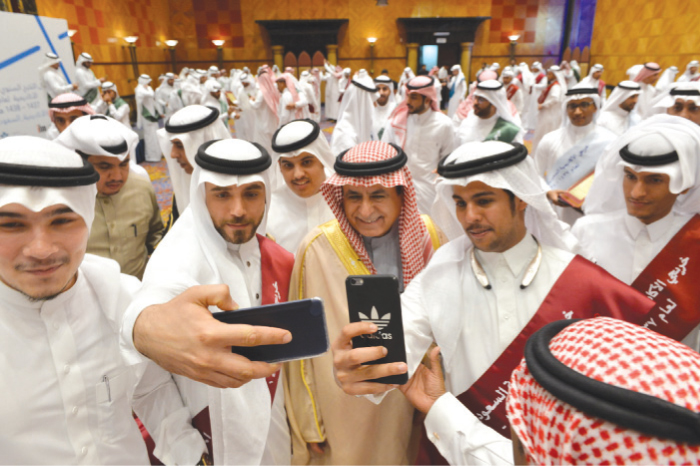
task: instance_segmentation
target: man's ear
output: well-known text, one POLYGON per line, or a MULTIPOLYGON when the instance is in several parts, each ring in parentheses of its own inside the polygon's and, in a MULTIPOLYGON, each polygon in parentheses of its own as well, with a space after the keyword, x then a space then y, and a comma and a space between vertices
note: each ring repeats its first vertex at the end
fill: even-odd
POLYGON ((518 197, 516 195, 515 199, 516 205, 516 210, 519 212, 524 212, 528 206, 528 204, 524 201, 518 197))

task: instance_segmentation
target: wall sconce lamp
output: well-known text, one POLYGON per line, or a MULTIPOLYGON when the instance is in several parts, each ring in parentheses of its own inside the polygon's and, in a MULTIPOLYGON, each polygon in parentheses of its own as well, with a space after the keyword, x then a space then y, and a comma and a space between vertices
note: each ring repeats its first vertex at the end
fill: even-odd
POLYGON ((518 38, 519 39, 520 35, 516 34, 514 34, 507 37, 510 41, 510 58, 511 64, 515 59, 515 51, 517 43, 518 38))
POLYGON ((367 39, 370 45, 370 72, 371 76, 374 76, 374 47, 377 40, 377 38, 375 37, 371 37, 367 39))
POLYGON ((216 46, 217 50, 217 57, 218 65, 219 69, 223 68, 223 45, 225 42, 225 40, 212 40, 212 43, 216 46))
POLYGON ((135 42, 138 40, 138 36, 126 36, 124 39, 128 46, 134 74, 134 79, 136 79, 140 76, 137 59, 135 42))
POLYGON ((175 48, 178 43, 178 40, 166 40, 165 43, 168 46, 171 60, 172 70, 173 73, 176 73, 176 53, 175 48))

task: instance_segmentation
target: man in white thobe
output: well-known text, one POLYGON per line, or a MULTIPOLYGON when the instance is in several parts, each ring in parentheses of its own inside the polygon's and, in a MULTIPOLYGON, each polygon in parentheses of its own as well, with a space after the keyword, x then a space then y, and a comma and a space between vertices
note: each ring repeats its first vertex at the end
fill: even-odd
MULTIPOLYGON (((685 276, 685 271, 673 278, 672 272, 686 257, 695 262, 700 251, 696 238, 700 228, 696 222, 700 211, 700 166, 697 155, 700 151, 700 128, 686 119, 665 115, 656 115, 642 122, 618 139, 601 158, 589 196, 583 206, 587 216, 577 221, 572 231, 580 241, 584 252, 606 270, 625 283, 634 285, 652 299, 656 297, 655 288, 648 285, 654 280, 639 284, 636 279, 650 276, 645 269, 652 267, 649 273, 659 280, 661 289, 674 285, 689 294, 695 295, 695 277, 685 276), (673 257, 673 266, 653 268, 654 259, 665 254, 673 257), (680 231, 688 231, 688 236, 676 238, 680 231), (667 247, 678 252, 665 253, 667 247)), ((700 352, 700 332, 693 324, 683 343, 700 352)), ((646 326, 653 330, 663 324, 657 319, 654 325, 646 326)))
POLYGON ((658 92, 662 92, 666 91, 674 82, 679 70, 676 66, 670 66, 662 72, 660 77, 655 86, 658 92))
POLYGON ((653 108, 663 110, 666 114, 682 117, 687 119, 700 126, 700 83, 695 81, 687 81, 685 82, 676 83, 657 97, 653 108))
POLYGON ((377 139, 381 140, 382 135, 389 118, 396 106, 396 99, 394 89, 394 83, 389 76, 381 75, 373 80, 377 89, 378 95, 377 99, 374 104, 373 121, 373 131, 377 139))
POLYGON ((515 77, 515 72, 511 69, 502 73, 501 80, 505 88, 506 96, 509 101, 513 103, 516 108, 521 119, 525 108, 524 105, 524 96, 523 85, 515 77))
POLYGON ((561 128, 549 133, 543 138, 534 155, 534 161, 539 174, 544 178, 551 190, 549 194, 550 200, 557 204, 556 212, 562 220, 572 225, 582 214, 561 199, 562 194, 590 176, 594 171, 598 160, 608 144, 616 139, 617 135, 595 123, 599 113, 600 99, 596 88, 585 88, 578 85, 568 91, 565 98, 561 128))
POLYGON ((173 189, 173 212, 175 217, 183 213, 190 203, 190 191, 191 175, 194 169, 194 161, 197 150, 205 142, 217 139, 231 139, 231 134, 218 117, 220 113, 218 109, 206 107, 201 105, 192 105, 181 109, 166 121, 165 127, 157 132, 160 148, 165 157, 173 189))
POLYGON ((276 79, 277 88, 280 94, 277 116, 279 116, 279 125, 283 125, 297 119, 309 117, 308 102, 303 92, 299 87, 296 79, 291 73, 284 73, 276 79))
POLYGON ((130 105, 123 99, 119 95, 117 85, 110 81, 105 81, 102 85, 102 97, 101 101, 96 108, 96 113, 105 115, 118 121, 131 130, 130 113, 130 105))
POLYGON ((562 115, 561 106, 567 91, 567 85, 563 72, 559 66, 552 66, 547 70, 546 81, 546 88, 538 95, 537 102, 537 111, 538 109, 537 124, 533 139, 533 153, 535 153, 538 145, 541 140, 546 134, 559 128, 562 122, 562 115))
POLYGON ((315 87, 315 78, 307 69, 301 73, 300 78, 298 83, 308 102, 308 112, 311 119, 320 123, 320 102, 317 100, 314 85, 315 87))
POLYGON ((633 126, 639 123, 642 120, 634 110, 636 106, 641 87, 637 82, 627 80, 619 83, 612 92, 605 104, 602 108, 597 121, 598 125, 607 129, 619 136, 633 126))
POLYGON ((640 69, 632 81, 639 83, 641 87, 637 105, 637 112, 643 120, 661 111, 654 108, 654 101, 657 96, 658 92, 654 85, 661 73, 661 69, 659 65, 651 62, 646 62, 640 69))
POLYGON ((200 86, 200 74, 195 70, 190 70, 186 78, 177 94, 181 100, 184 107, 191 105, 198 105, 200 104, 204 94, 200 86))
POLYGON ((78 83, 68 84, 68 83, 60 70, 61 59, 55 54, 49 52, 46 53, 44 61, 39 68, 39 72, 41 77, 41 82, 49 97, 49 101, 58 95, 76 90, 78 87, 78 83))
POLYGON ((255 110, 251 104, 251 100, 256 98, 257 92, 257 86, 254 78, 249 73, 242 73, 239 78, 240 86, 238 86, 236 94, 236 101, 240 118, 236 120, 235 125, 236 133, 236 137, 248 141, 254 141, 256 120, 255 117, 255 110))
POLYGON ((97 79, 91 68, 93 62, 93 58, 90 54, 83 52, 79 56, 76 62, 76 79, 78 86, 77 93, 81 95, 93 106, 97 105, 100 98, 99 92, 99 88, 105 80, 104 77, 97 79))
POLYGON ((257 89, 255 94, 255 98, 251 101, 251 105, 255 111, 255 131, 253 141, 260 144, 268 150, 268 152, 272 152, 271 141, 273 135, 280 125, 278 113, 279 111, 280 93, 275 82, 274 74, 267 65, 264 65, 258 75, 257 89))
MULTIPOLYGON (((268 153, 260 146, 237 139, 207 142, 199 148, 192 178, 190 206, 159 246, 147 266, 142 286, 127 311, 121 337, 128 342, 132 340, 134 322, 144 310, 156 305, 162 305, 195 286, 226 284, 237 307, 246 308, 285 301, 294 260, 292 254, 264 236, 270 197, 268 170, 272 162, 268 153), (276 265, 270 266, 273 257, 276 265)), ((284 403, 284 392, 278 383, 279 371, 266 379, 257 379, 236 388, 213 387, 180 375, 172 375, 190 415, 179 423, 186 425, 192 424, 199 430, 216 465, 289 465, 291 460, 291 442, 284 403)))
MULTIPOLYGON (((369 394, 372 401, 379 403, 391 386, 363 381, 392 374, 415 374, 423 357, 433 342, 437 343, 442 357, 447 393, 428 408, 415 403, 413 380, 400 388, 419 409, 428 413, 425 422, 427 437, 447 459, 457 465, 503 465, 513 463, 503 397, 491 403, 477 400, 481 394, 487 402, 499 397, 499 387, 522 360, 518 342, 536 330, 533 323, 563 319, 561 309, 569 310, 573 318, 591 316, 595 313, 621 315, 624 311, 591 306, 596 291, 574 303, 565 302, 566 295, 554 298, 563 289, 560 281, 585 280, 595 284, 617 283, 619 288, 628 289, 595 265, 571 253, 570 248, 575 241, 553 212, 525 146, 494 141, 469 143, 461 146, 440 164, 438 190, 434 212, 442 218, 449 231, 460 234, 436 252, 426 269, 413 280, 401 297, 401 303, 407 362, 368 366, 356 363, 370 361, 382 352, 382 347, 352 349, 351 337, 375 332, 376 325, 366 322, 349 324, 333 345, 336 375, 341 386, 349 394, 369 394), (473 404, 460 421, 465 430, 458 430, 449 422, 451 414, 467 403, 473 404), (493 365, 507 349, 516 354, 501 365, 493 365), (498 383, 481 381, 484 376, 492 376, 498 383), (550 314, 546 312, 550 301, 555 301, 550 314), (499 169, 490 169, 497 159, 499 169), (592 272, 586 279, 581 275, 586 271, 592 272)), ((631 303, 646 303, 645 297, 630 290, 631 303)), ((440 366, 436 350, 430 356, 433 363, 440 366)))
POLYGON ((202 105, 215 108, 221 112, 219 117, 226 127, 229 128, 229 121, 232 115, 235 117, 234 108, 229 106, 224 95, 222 97, 222 86, 216 79, 210 79, 205 84, 205 95, 203 96, 202 105))
POLYGON ((275 241, 290 252, 295 253, 306 234, 318 226, 332 220, 334 216, 323 197, 320 190, 322 183, 334 173, 333 166, 335 159, 324 133, 315 121, 305 120, 297 120, 281 127, 275 134, 272 141, 272 148, 279 156, 275 165, 271 170, 277 171, 277 178, 285 181, 272 192, 272 205, 269 211, 268 231, 275 241))
MULTIPOLYGON (((133 366, 124 362, 120 353, 119 332, 124 312, 140 285, 137 279, 120 273, 118 264, 114 261, 84 253, 94 216, 97 174, 90 164, 73 151, 44 139, 21 136, 0 140, 0 215, 2 219, 0 265, 0 345, 2 353, 0 385, 3 396, 0 448, 3 463, 18 465, 148 465, 149 461, 142 436, 132 416, 132 408, 149 425, 159 424, 169 413, 182 416, 183 406, 171 377, 151 362, 133 366)), ((177 455, 177 446, 197 433, 192 428, 181 430, 173 429, 158 440, 158 453, 165 464, 193 465, 201 458, 202 450, 190 457, 177 455)))
POLYGON ((137 117, 136 128, 143 131, 145 158, 146 162, 156 162, 160 161, 162 156, 156 134, 158 130, 158 121, 162 116, 158 108, 155 98, 155 93, 150 85, 151 79, 149 75, 141 74, 138 79, 138 84, 135 90, 135 98, 137 106, 137 117))
POLYGON ((373 118, 374 114, 374 103, 377 98, 377 90, 372 79, 363 68, 351 81, 351 85, 345 92, 340 105, 338 120, 333 130, 330 143, 332 152, 336 155, 361 143, 379 139, 374 132, 373 118))
POLYGON ((449 99, 447 116, 452 118, 460 104, 464 100, 467 90, 467 82, 460 65, 454 65, 451 69, 451 77, 447 86, 449 91, 449 99))
POLYGON ((342 77, 342 69, 339 65, 333 66, 326 61, 324 61, 324 65, 326 72, 323 80, 326 81, 325 100, 325 118, 328 120, 337 120, 338 116, 339 104, 338 100, 340 95, 339 90, 339 81, 342 77))
POLYGON ((478 83, 474 92, 474 102, 472 110, 460 124, 456 134, 461 145, 467 142, 494 140, 503 141, 508 143, 515 142, 522 143, 524 132, 520 126, 520 121, 513 116, 509 107, 504 84, 496 80, 489 80, 478 83))
POLYGON ((700 62, 696 60, 692 60, 687 64, 686 69, 682 75, 678 78, 677 82, 687 82, 698 81, 700 78, 700 62))
POLYGON ((439 110, 433 76, 420 76, 408 80, 404 86, 406 94, 404 101, 398 105, 390 117, 382 137, 383 142, 395 144, 402 148, 408 157, 407 165, 412 175, 417 197, 419 211, 423 214, 429 214, 435 197, 435 170, 440 159, 448 155, 457 145, 457 140, 452 122, 449 118, 439 110))
POLYGON ((175 92, 175 74, 169 72, 164 75, 164 79, 160 85, 155 91, 155 98, 160 110, 161 114, 163 114, 166 119, 170 117, 174 112, 170 107, 170 97, 173 92, 175 92))

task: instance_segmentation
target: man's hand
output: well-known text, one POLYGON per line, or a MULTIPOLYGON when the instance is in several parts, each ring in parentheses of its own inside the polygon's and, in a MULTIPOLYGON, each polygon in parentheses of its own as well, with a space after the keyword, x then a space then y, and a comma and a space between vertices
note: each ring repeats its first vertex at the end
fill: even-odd
POLYGON ((560 193, 564 193, 566 191, 562 190, 551 190, 547 192, 547 197, 549 201, 558 206, 563 207, 571 207, 570 205, 560 200, 560 193))
POLYGON ((366 322, 349 323, 344 327, 339 337, 334 341, 332 348, 334 360, 334 372, 338 383, 345 393, 352 395, 380 394, 398 386, 365 381, 372 379, 406 373, 408 367, 404 362, 383 364, 363 365, 364 362, 373 361, 386 356, 388 350, 383 346, 352 349, 352 338, 364 334, 374 334, 378 329, 375 324, 366 322))
POLYGON ((292 110, 296 109, 296 105, 293 103, 289 103, 291 104, 287 104, 286 107, 287 110, 292 110))
POLYGON ((73 83, 72 85, 72 89, 75 90, 77 90, 78 86, 78 84, 77 83, 73 83))
POLYGON ((434 347, 429 354, 429 358, 430 368, 423 364, 419 365, 417 370, 407 383, 399 388, 410 402, 420 411, 424 413, 428 413, 435 401, 446 392, 439 347, 434 347))
POLYGON ((166 370, 215 387, 224 388, 230 387, 237 388, 251 380, 269 376, 279 369, 279 365, 273 365, 263 362, 254 362, 231 352, 231 346, 253 346, 289 343, 293 337, 289 331, 276 328, 222 323, 213 317, 207 307, 216 306, 224 311, 237 308, 226 285, 208 285, 191 287, 167 303, 151 306, 143 310, 135 322, 133 336, 136 349, 166 370))
POLYGON ((542 104, 538 104, 537 109, 540 110, 544 107, 543 106, 542 104))

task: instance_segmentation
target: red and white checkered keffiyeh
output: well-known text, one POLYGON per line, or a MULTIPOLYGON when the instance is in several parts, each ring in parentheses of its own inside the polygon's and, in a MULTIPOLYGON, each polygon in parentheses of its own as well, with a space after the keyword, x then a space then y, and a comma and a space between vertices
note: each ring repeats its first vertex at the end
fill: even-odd
MULTIPOLYGON (((523 446, 531 465, 698 465, 700 461, 700 446, 686 444, 650 436, 586 414, 553 396, 533 379, 524 359, 512 374, 506 408, 511 425, 523 446)), ((601 317, 578 322, 566 327, 550 341, 552 355, 570 368, 588 377, 613 385, 659 398, 700 413, 700 355, 684 345, 647 329, 614 319, 601 317)))
POLYGON ((430 77, 424 76, 418 76, 408 80, 405 86, 411 85, 419 89, 410 89, 406 87, 406 98, 393 111, 389 117, 389 123, 393 128, 402 148, 405 147, 407 132, 407 123, 409 114, 408 99, 408 94, 420 94, 428 98, 431 111, 439 112, 437 93, 435 86, 428 86, 431 81, 430 77))
POLYGON ((55 116, 56 113, 65 114, 69 113, 75 110, 79 110, 88 115, 94 115, 95 111, 89 103, 86 103, 84 98, 74 93, 64 93, 57 96, 51 100, 51 104, 67 104, 75 101, 77 104, 73 106, 61 108, 49 108, 49 116, 51 121, 54 122, 55 116))
MULTIPOLYGON (((419 214, 415 190, 410 172, 406 166, 397 171, 376 176, 349 177, 335 173, 320 186, 323 196, 339 223, 340 227, 360 259, 373 275, 377 272, 369 257, 360 234, 350 225, 343 207, 343 186, 354 186, 369 187, 377 185, 389 188, 403 186, 403 206, 399 218, 399 237, 404 287, 426 266, 426 260, 424 254, 428 232, 419 214)), ((387 143, 376 141, 369 141, 358 145, 349 150, 343 157, 343 162, 356 163, 376 162, 395 158, 399 152, 387 143)))
POLYGON ((277 118, 279 118, 278 113, 280 94, 276 86, 273 74, 268 65, 262 65, 260 74, 258 76, 258 85, 261 90, 265 102, 277 118))

